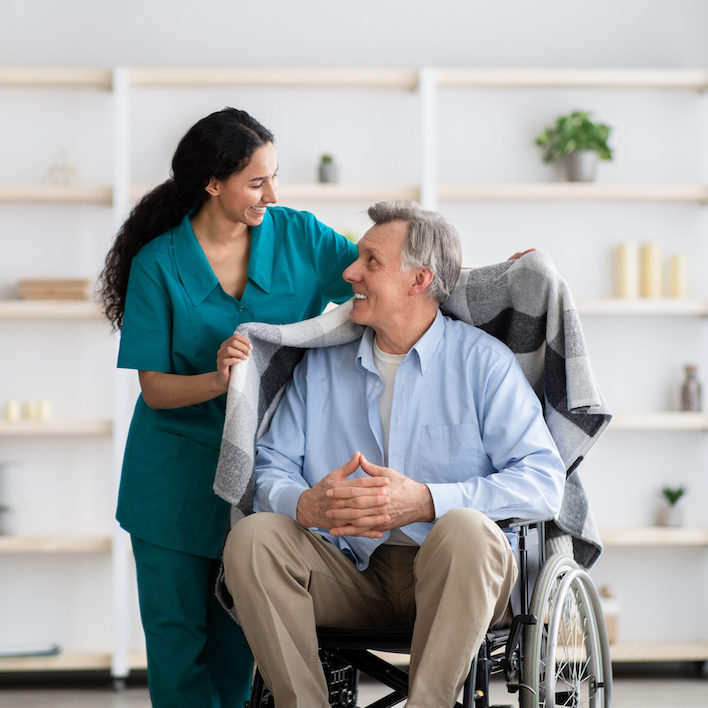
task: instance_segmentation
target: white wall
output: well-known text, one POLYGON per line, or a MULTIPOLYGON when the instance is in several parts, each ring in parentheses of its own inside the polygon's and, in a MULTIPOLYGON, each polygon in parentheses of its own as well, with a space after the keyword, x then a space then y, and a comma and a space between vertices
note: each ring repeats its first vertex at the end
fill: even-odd
MULTIPOLYGON (((0 66, 298 66, 687 67, 708 68, 708 3, 700 0, 497 1, 325 0, 273 0, 267 3, 123 0, 112 5, 90 0, 0 1, 0 66)), ((600 182, 708 182, 707 99, 681 93, 593 91, 448 91, 441 99, 439 176, 443 182, 538 180, 553 178, 533 145, 533 136, 559 112, 586 106, 613 125, 617 159, 600 167, 600 182)), ((276 133, 283 182, 311 181, 315 156, 326 149, 339 156, 346 179, 355 182, 418 181, 417 119, 414 95, 365 92, 219 91, 134 91, 134 176, 137 183, 164 180, 175 142, 193 120, 228 103, 249 109, 276 133)), ((708 259, 708 218, 705 207, 648 205, 450 205, 440 206, 461 229, 467 264, 491 263, 529 245, 548 250, 578 297, 605 297, 612 293, 611 252, 619 240, 659 238, 667 248, 689 253, 693 294, 708 297, 703 265, 708 259)), ((649 524, 657 486, 667 480, 689 482, 688 522, 703 523, 708 487, 706 436, 609 433, 592 452, 582 469, 600 525, 649 524)), ((586 333, 600 383, 616 412, 673 408, 681 363, 696 359, 708 386, 708 333, 705 321, 587 320, 586 333)), ((50 91, 40 99, 17 91, 0 106, 0 181, 27 182, 38 178, 59 149, 68 147, 86 181, 110 179, 109 97, 50 91)), ((611 582, 624 605, 623 638, 707 638, 708 624, 697 569, 708 578, 707 554, 701 551, 608 551, 596 568, 598 582, 611 582), (673 604, 657 626, 647 622, 644 614, 671 595, 674 582, 691 593, 686 602, 673 604), (649 588, 638 593, 637 577, 649 588), (657 574, 657 564, 671 571, 657 574)), ((99 209, 42 208, 27 219, 24 206, 1 206, 0 297, 8 297, 16 277, 91 275, 98 269, 110 234, 110 217, 99 209), (68 234, 74 236, 71 249, 62 248, 68 234)), ((85 463, 56 465, 57 444, 33 453, 25 463, 31 499, 21 520, 22 532, 45 532, 49 528, 102 532, 113 510, 85 463), (90 494, 95 511, 79 516, 61 515, 78 493, 90 494), (49 488, 57 504, 45 515, 36 500, 49 488), (48 457, 62 476, 44 474, 48 457)), ((77 365, 70 354, 76 332, 53 322, 46 333, 47 361, 42 369, 23 368, 21 354, 2 355, 0 398, 20 395, 31 386, 49 386, 50 397, 99 416, 106 397, 93 356, 77 365), (78 367, 87 366, 77 397, 66 393, 78 367), (53 363, 69 374, 52 378, 53 363)), ((93 646, 107 629, 92 621, 70 628, 44 624, 29 635, 93 646)), ((302 204, 339 229, 363 230, 368 222, 359 207, 302 204)), ((2 327, 14 341, 30 338, 20 323, 2 327)), ((10 460, 24 454, 15 441, 1 453, 10 460)))
POLYGON ((128 65, 263 66, 454 66, 708 66, 708 44, 704 38, 708 23, 708 4, 700 0, 538 0, 356 0, 272 0, 263 3, 250 0, 215 0, 202 4, 189 0, 123 0, 114 3, 92 0, 1 0, 0 7, 0 65, 43 65, 96 66, 128 65))

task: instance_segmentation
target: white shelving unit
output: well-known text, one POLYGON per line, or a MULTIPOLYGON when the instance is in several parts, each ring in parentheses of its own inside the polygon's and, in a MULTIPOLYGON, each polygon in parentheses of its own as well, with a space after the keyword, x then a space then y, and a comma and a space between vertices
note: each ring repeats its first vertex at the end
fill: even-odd
MULTIPOLYGON (((108 519, 97 529, 81 506, 105 495, 111 498, 114 480, 109 446, 114 429, 110 400, 98 406, 109 413, 100 417, 82 409, 84 398, 92 399, 80 377, 92 376, 93 366, 102 367, 104 380, 111 379, 114 362, 107 357, 103 365, 94 361, 114 349, 107 326, 97 326, 101 319, 98 307, 90 301, 28 301, 0 299, 0 336, 23 353, 22 365, 33 371, 42 392, 55 375, 72 377, 64 371, 67 359, 81 360, 82 351, 90 351, 86 372, 80 364, 74 384, 77 402, 53 398, 57 414, 48 420, 0 420, 0 463, 23 464, 23 477, 28 489, 42 493, 40 478, 50 480, 54 474, 75 491, 74 507, 66 506, 67 530, 57 529, 54 533, 30 521, 16 535, 0 536, 0 565, 4 592, 21 599, 14 615, 33 614, 26 604, 32 602, 32 589, 19 586, 26 574, 33 578, 38 572, 42 585, 54 588, 59 605, 51 610, 58 619, 68 612, 62 598, 72 585, 88 575, 104 576, 114 546, 108 519), (97 484, 82 488, 76 483, 89 475, 98 477, 97 484), (23 574, 12 575, 19 562, 23 574)), ((82 241, 81 234, 62 232, 62 219, 89 231, 94 227, 82 224, 82 214, 109 214, 115 200, 110 182, 55 184, 38 180, 9 182, 7 176, 0 180, 0 221, 20 222, 22 239, 36 239, 31 226, 46 209, 53 210, 57 226, 33 249, 17 249, 17 232, 12 228, 5 238, 13 238, 13 244, 4 243, 4 252, 15 256, 11 275, 21 279, 54 267, 51 252, 44 247, 58 240, 70 255, 82 241)), ((102 111, 113 99, 113 71, 104 69, 0 68, 0 92, 4 92, 4 110, 25 105, 31 123, 33 107, 40 105, 54 124, 54 108, 78 124, 87 113, 93 121, 110 121, 111 114, 102 111)), ((0 672, 17 671, 80 670, 110 667, 113 648, 109 634, 89 648, 95 640, 59 638, 61 650, 57 655, 0 658, 0 672)), ((71 620, 77 625, 110 626, 110 619, 90 601, 71 620)), ((27 632, 12 632, 15 622, 3 622, 3 647, 22 646, 27 640, 27 632)), ((0 389, 0 402, 15 398, 29 386, 26 380, 17 386, 8 380, 0 389)), ((110 165, 110 141, 102 146, 91 142, 98 164, 110 165)), ((63 496, 52 496, 52 481, 39 504, 49 508, 62 503, 63 496)), ((23 148, 28 156, 54 148, 49 138, 42 148, 33 142, 23 148)), ((106 243, 111 233, 93 233, 95 244, 106 243)), ((82 265, 84 255, 76 249, 68 259, 82 265)), ((110 598, 110 583, 103 587, 97 579, 101 596, 110 598)), ((55 150, 64 147, 62 136, 58 136, 55 150)), ((15 283, 7 281, 0 284, 6 290, 15 283)), ((67 277, 74 274, 60 271, 56 277, 67 277)), ((18 164, 9 173, 19 175, 18 164)), ((5 113, 3 121, 13 120, 5 113)), ((3 234, 9 230, 3 222, 3 234)))
POLYGON ((112 540, 110 536, 68 536, 62 535, 45 537, 35 536, 18 536, 0 537, 0 554, 46 554, 69 553, 97 553, 110 551, 112 546, 112 540))
POLYGON ((704 204, 708 203, 708 186, 687 184, 675 185, 639 185, 580 183, 554 183, 540 184, 502 183, 500 184, 467 184, 457 185, 441 184, 438 189, 439 200, 448 201, 485 202, 618 202, 627 203, 638 202, 695 203, 704 204))
POLYGON ((642 298, 632 299, 610 298, 603 299, 579 300, 576 305, 581 316, 647 316, 652 317, 675 316, 708 317, 708 299, 694 298, 642 298))
POLYGON ((75 319, 100 320, 104 317, 97 304, 90 301, 32 300, 5 300, 0 302, 0 320, 5 319, 75 319))
POLYGON ((644 431, 648 432, 661 431, 675 432, 680 431, 701 431, 708 432, 708 414, 689 412, 654 412, 656 413, 626 414, 619 414, 614 416, 608 427, 608 431, 644 431))
MULTIPOLYGON (((418 137, 418 174, 409 179, 346 180, 332 186, 297 180, 281 184, 281 202, 316 209, 317 205, 342 204, 349 211, 381 199, 416 199, 431 209, 443 205, 541 204, 546 209, 596 203, 604 208, 627 204, 631 209, 659 203, 671 208, 698 207, 708 204, 708 185, 683 181, 665 184, 657 182, 577 184, 534 181, 458 181, 438 172, 442 147, 439 130, 441 92, 452 90, 559 90, 666 91, 673 95, 708 91, 708 71, 678 70, 388 69, 232 69, 226 68, 0 69, 0 90, 98 91, 110 94, 113 114, 112 156, 108 150, 104 160, 112 163, 110 183, 64 186, 0 181, 0 207, 26 208, 30 220, 37 205, 64 209, 111 208, 114 230, 123 220, 131 203, 150 188, 132 172, 131 154, 138 128, 134 123, 136 95, 157 91, 195 92, 237 88, 247 91, 264 91, 274 95, 279 91, 374 91, 384 101, 396 92, 414 96, 418 137)), ((0 671, 110 668, 115 678, 124 677, 132 667, 144 667, 144 654, 130 645, 127 626, 132 612, 128 589, 129 550, 122 532, 110 538, 102 534, 0 537, 0 559, 41 553, 101 555, 111 553, 113 572, 112 601, 113 629, 110 645, 89 653, 69 647, 58 656, 0 660, 0 671)), ((54 440, 66 437, 71 446, 111 436, 113 445, 105 464, 106 484, 115 487, 119 472, 128 415, 134 401, 116 373, 112 420, 57 420, 47 423, 32 422, 0 423, 1 440, 54 440)), ((584 318, 702 318, 708 316, 708 300, 698 298, 679 300, 624 300, 606 298, 578 300, 578 308, 584 318)), ((89 302, 37 302, 0 299, 0 329, 17 324, 41 326, 56 320, 72 327, 102 319, 97 307, 89 302)), ((706 529, 621 528, 604 530, 608 552, 625 547, 679 547, 701 552, 707 544, 706 529)), ((708 431, 708 416, 671 413, 618 414, 608 430, 619 436, 625 431, 670 434, 708 431)), ((614 655, 617 660, 708 660, 708 642, 645 643, 615 646, 614 655)))

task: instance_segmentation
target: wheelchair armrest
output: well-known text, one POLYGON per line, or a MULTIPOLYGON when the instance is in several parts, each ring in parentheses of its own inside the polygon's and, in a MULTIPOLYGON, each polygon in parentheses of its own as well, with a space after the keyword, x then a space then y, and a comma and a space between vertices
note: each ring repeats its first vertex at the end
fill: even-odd
POLYGON ((530 527, 552 521, 552 518, 526 519, 515 518, 511 518, 503 519, 496 522, 502 529, 510 529, 516 527, 530 527))

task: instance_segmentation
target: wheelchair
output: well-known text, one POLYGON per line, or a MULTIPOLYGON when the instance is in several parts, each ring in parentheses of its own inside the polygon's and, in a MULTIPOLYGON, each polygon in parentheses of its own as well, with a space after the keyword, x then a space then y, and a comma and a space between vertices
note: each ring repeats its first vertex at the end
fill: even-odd
MULTIPOLYGON (((490 628, 476 656, 472 658, 470 670, 464 685, 462 703, 456 703, 456 708, 515 708, 511 704, 490 705, 489 689, 491 676, 503 674, 509 694, 517 694, 519 708, 612 708, 612 671, 607 633, 598 593, 587 573, 566 553, 554 553, 546 559, 544 521, 521 521, 512 519, 499 522, 500 527, 517 533, 518 545, 516 553, 519 575, 511 597, 512 621, 509 627, 490 628)), ((358 677, 361 672, 390 688, 392 692, 363 708, 388 708, 405 701, 408 689, 408 675, 405 668, 386 661, 375 652, 409 653, 413 629, 362 629, 318 627, 320 654, 333 708, 358 708, 358 677)), ((257 668, 247 708, 274 708, 274 702, 257 668)))

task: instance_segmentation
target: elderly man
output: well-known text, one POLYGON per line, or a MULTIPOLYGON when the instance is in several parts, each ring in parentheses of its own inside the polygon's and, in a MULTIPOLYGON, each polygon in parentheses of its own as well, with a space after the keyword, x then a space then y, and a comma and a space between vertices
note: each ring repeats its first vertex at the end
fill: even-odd
POLYGON ((508 517, 529 518, 552 516, 559 510, 566 471, 543 419, 540 404, 511 352, 502 343, 478 329, 443 316, 439 309, 459 276, 461 247, 455 229, 439 215, 408 204, 381 202, 368 209, 374 224, 358 243, 359 257, 343 274, 355 291, 351 320, 367 327, 361 339, 349 344, 309 350, 299 364, 267 432, 259 441, 256 463, 255 510, 260 511, 238 522, 229 534, 224 551, 225 578, 240 621, 277 708, 327 708, 326 682, 318 657, 316 626, 413 626, 408 708, 446 708, 453 705, 487 628, 504 617, 517 572, 509 540, 493 521, 508 517))

